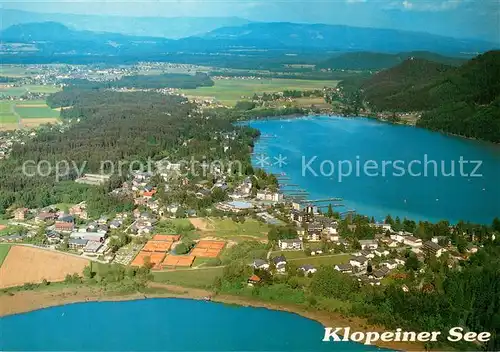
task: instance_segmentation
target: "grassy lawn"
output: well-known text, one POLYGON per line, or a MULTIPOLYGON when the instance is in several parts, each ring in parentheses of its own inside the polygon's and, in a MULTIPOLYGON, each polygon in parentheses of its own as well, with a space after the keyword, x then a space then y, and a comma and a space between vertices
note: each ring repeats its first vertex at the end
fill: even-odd
POLYGON ((157 272, 153 272, 153 281, 189 287, 204 288, 210 287, 214 283, 215 278, 222 275, 223 268, 219 267, 218 268, 200 269, 188 269, 172 271, 157 272))
POLYGON ((351 255, 347 254, 342 254, 338 255, 331 256, 333 255, 323 256, 313 256, 302 258, 295 259, 289 258, 293 264, 298 265, 310 264, 318 267, 322 265, 331 265, 342 264, 347 263, 351 255))
POLYGON ((311 80, 289 79, 272 79, 246 80, 235 78, 236 79, 216 80, 214 86, 210 87, 202 87, 194 89, 184 89, 180 91, 188 96, 208 98, 214 98, 224 104, 231 105, 235 105, 237 101, 247 98, 251 98, 255 93, 260 94, 265 93, 280 92, 286 90, 312 90, 321 89, 326 86, 329 87, 335 87, 339 81, 325 81, 311 80))
POLYGON ((274 251, 271 253, 271 257, 275 257, 280 255, 284 255, 286 259, 292 259, 307 258, 311 258, 307 256, 306 255, 302 250, 300 251, 274 251))
POLYGON ((232 238, 240 236, 247 236, 259 238, 266 238, 269 229, 268 225, 254 219, 246 219, 244 223, 239 223, 235 222, 231 219, 212 219, 212 217, 209 221, 213 230, 209 231, 213 231, 215 236, 223 238, 232 238))
POLYGON ((0 267, 5 259, 6 258, 11 246, 8 244, 0 244, 0 267))

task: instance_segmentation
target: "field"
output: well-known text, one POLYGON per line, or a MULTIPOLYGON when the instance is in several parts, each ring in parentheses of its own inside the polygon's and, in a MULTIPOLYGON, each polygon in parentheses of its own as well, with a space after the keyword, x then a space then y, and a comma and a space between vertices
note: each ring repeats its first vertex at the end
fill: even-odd
POLYGON ((4 86, 0 87, 0 94, 5 94, 16 97, 19 97, 23 95, 28 92, 37 93, 53 93, 57 92, 61 90, 60 88, 55 86, 35 85, 23 85, 17 86, 12 87, 4 86))
POLYGON ((46 123, 57 123, 60 115, 60 111, 54 109, 50 109, 43 100, 23 101, 13 101, 5 100, 0 102, 0 130, 18 129, 20 125, 25 128, 33 128, 46 123))
POLYGON ((264 79, 256 80, 234 78, 225 80, 215 80, 214 86, 210 87, 202 87, 194 89, 184 89, 180 91, 189 97, 195 97, 209 99, 215 99, 226 105, 234 106, 237 101, 250 98, 256 93, 260 94, 264 93, 281 92, 285 90, 312 90, 321 89, 326 86, 329 87, 335 87, 339 81, 300 80, 298 79, 264 79))
POLYGON ((216 267, 218 268, 188 269, 172 271, 153 272, 153 280, 159 282, 189 287, 204 288, 210 287, 213 283, 216 277, 222 276, 223 267, 216 267))
POLYGON ((0 244, 0 268, 1 266, 8 254, 11 246, 8 244, 0 244))
POLYGON ((236 240, 240 238, 243 239, 266 239, 269 229, 268 225, 253 219, 246 219, 244 223, 235 222, 231 219, 203 218, 194 218, 190 219, 193 226, 202 231, 201 237, 212 237, 226 239, 236 240))
POLYGON ((24 246, 12 246, 0 269, 0 288, 19 286, 28 283, 40 283, 45 279, 50 282, 63 281, 67 274, 73 274, 75 273, 82 274, 83 270, 90 262, 84 259, 57 252, 24 246))

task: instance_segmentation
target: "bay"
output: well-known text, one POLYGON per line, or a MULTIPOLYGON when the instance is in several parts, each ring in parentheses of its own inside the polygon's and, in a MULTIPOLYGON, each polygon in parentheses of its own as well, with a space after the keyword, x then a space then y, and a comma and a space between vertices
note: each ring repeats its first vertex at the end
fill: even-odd
POLYGON ((260 130, 262 135, 254 147, 253 165, 278 174, 284 173, 289 179, 281 182, 299 186, 282 188, 287 194, 299 188, 309 192, 308 199, 343 198, 342 207, 333 209, 340 212, 353 209, 359 213, 383 220, 387 214, 419 220, 437 221, 446 220, 455 223, 460 220, 490 224, 494 217, 500 216, 500 146, 443 134, 415 127, 389 124, 366 118, 351 118, 324 116, 289 119, 274 119, 251 121, 249 125, 260 130), (347 172, 349 162, 353 172, 348 176, 341 176, 347 172), (405 174, 395 168, 404 164, 405 174), (286 158, 284 163, 279 164, 279 157, 286 158), (460 158, 465 162, 460 171, 460 158), (355 173, 358 160, 360 172, 355 173), (382 167, 386 162, 385 175, 382 167), (363 170, 368 163, 368 172, 363 170))

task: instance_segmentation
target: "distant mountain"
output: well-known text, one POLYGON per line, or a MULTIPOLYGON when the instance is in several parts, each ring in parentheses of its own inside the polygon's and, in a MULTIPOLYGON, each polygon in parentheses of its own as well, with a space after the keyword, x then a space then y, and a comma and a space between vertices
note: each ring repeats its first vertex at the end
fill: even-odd
POLYGON ((477 40, 469 40, 444 37, 430 34, 388 29, 364 28, 335 25, 317 24, 303 24, 280 22, 273 23, 250 23, 242 26, 218 28, 200 37, 207 39, 232 41, 235 46, 239 43, 252 44, 258 47, 307 48, 311 49, 338 51, 342 52, 355 51, 366 51, 392 53, 419 51, 429 51, 444 54, 455 54, 465 52, 482 52, 496 48, 495 44, 477 40))
POLYGON ((379 70, 393 67, 401 63, 410 58, 424 59, 430 61, 456 66, 463 64, 466 60, 465 58, 449 57, 425 51, 421 51, 417 52, 410 52, 394 54, 367 52, 355 52, 342 54, 331 58, 315 66, 320 69, 334 69, 357 70, 379 70))
POLYGON ((420 59, 408 60, 393 68, 379 72, 364 82, 361 87, 365 99, 374 110, 408 111, 423 111, 422 118, 417 122, 420 126, 432 129, 490 141, 500 143, 500 51, 490 51, 471 60, 457 68, 420 59))
POLYGON ((110 32, 138 36, 162 37, 174 39, 204 34, 217 28, 229 26, 237 26, 249 23, 248 20, 236 17, 136 17, 114 16, 69 14, 57 13, 40 13, 16 10, 4 9, 0 9, 0 29, 4 29, 13 25, 19 24, 39 22, 58 22, 73 29, 101 32, 110 32))

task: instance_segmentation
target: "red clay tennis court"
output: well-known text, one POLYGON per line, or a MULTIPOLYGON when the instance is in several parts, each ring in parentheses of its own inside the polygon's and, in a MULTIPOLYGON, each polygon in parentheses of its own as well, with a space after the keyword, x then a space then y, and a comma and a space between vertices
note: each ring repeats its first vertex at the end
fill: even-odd
POLYGON ((151 264, 153 264, 154 267, 158 267, 162 261, 165 256, 165 253, 160 253, 150 252, 140 251, 138 254, 131 263, 130 265, 133 266, 143 266, 144 264, 144 259, 147 257, 151 258, 149 260, 151 264))
POLYGON ((149 240, 145 245, 142 250, 142 251, 151 252, 162 252, 164 253, 168 251, 171 247, 173 242, 169 241, 161 241, 149 240))
POLYGON ((195 260, 195 256, 189 255, 167 255, 161 265, 162 267, 175 266, 179 266, 190 267, 194 261, 195 260))
POLYGON ((161 234, 157 234, 153 236, 152 240, 156 241, 160 241, 175 242, 180 240, 181 236, 179 235, 171 235, 161 234))
POLYGON ((190 253, 192 255, 201 257, 214 258, 218 256, 222 250, 225 245, 225 241, 218 241, 200 240, 193 249, 190 253))

